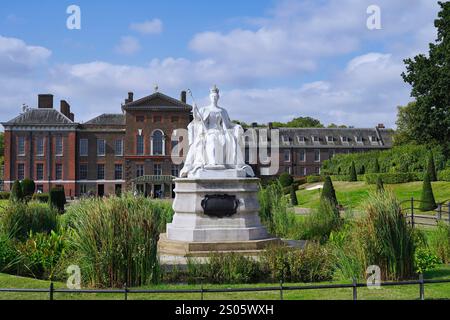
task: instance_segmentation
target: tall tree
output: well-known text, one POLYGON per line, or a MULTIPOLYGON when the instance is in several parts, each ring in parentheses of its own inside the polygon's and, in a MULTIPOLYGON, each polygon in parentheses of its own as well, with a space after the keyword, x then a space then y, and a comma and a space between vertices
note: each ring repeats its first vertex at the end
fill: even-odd
POLYGON ((415 98, 416 102, 408 107, 407 114, 415 121, 409 121, 407 131, 411 134, 414 141, 421 143, 436 143, 443 146, 448 153, 450 149, 450 108, 450 2, 438 2, 441 8, 437 18, 434 23, 437 30, 437 39, 434 43, 429 44, 429 51, 428 56, 420 54, 411 59, 407 59, 404 61, 406 65, 406 72, 402 73, 403 80, 412 86, 411 96, 415 98))
POLYGON ((299 118, 295 118, 287 123, 275 122, 273 124, 274 127, 281 127, 302 128, 323 128, 324 126, 319 120, 309 117, 297 117, 299 118))

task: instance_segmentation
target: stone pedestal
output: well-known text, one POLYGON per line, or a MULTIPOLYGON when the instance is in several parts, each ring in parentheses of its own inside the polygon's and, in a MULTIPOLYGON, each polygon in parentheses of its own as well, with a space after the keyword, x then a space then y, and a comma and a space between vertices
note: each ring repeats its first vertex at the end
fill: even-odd
POLYGON ((164 255, 201 256, 213 251, 225 252, 229 251, 253 254, 271 244, 279 244, 281 240, 271 237, 261 223, 258 212, 259 206, 257 196, 259 179, 242 177, 231 169, 226 178, 218 177, 211 171, 206 176, 201 174, 199 178, 175 179, 176 186, 175 190, 176 196, 173 206, 175 213, 172 223, 167 225, 167 234, 161 236, 159 244, 159 252, 164 255), (220 218, 205 214, 201 203, 206 197, 214 195, 222 195, 235 196, 238 203, 236 214, 220 218))

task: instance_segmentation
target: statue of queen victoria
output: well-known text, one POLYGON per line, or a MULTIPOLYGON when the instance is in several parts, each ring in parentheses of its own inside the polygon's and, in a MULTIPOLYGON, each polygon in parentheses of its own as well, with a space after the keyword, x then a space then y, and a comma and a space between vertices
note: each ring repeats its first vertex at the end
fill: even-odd
MULTIPOLYGON (((220 97, 218 88, 215 86, 211 90, 210 94, 211 104, 205 107, 199 109, 194 102, 193 116, 193 120, 188 127, 189 148, 184 167, 181 171, 180 177, 184 178, 188 177, 197 178, 200 173, 212 170, 234 170, 241 176, 245 176, 254 177, 254 173, 251 167, 245 164, 243 153, 243 128, 239 125, 232 123, 226 110, 218 106, 218 102, 220 97)), ((227 177, 226 172, 224 171, 224 177, 227 177)))

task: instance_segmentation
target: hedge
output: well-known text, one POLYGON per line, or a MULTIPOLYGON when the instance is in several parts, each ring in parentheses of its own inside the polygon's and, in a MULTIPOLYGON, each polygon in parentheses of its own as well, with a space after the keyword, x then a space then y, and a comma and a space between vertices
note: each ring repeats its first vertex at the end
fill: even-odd
POLYGON ((47 193, 41 193, 39 194, 34 194, 32 198, 32 199, 41 203, 48 203, 49 201, 49 194, 47 193))
POLYGON ((405 183, 414 181, 418 181, 420 180, 417 173, 412 172, 408 172, 410 173, 394 173, 366 174, 365 177, 367 183, 370 184, 377 184, 378 177, 382 177, 381 178, 384 184, 394 184, 405 183))
POLYGON ((325 179, 321 176, 317 175, 312 175, 307 177, 307 183, 312 183, 323 182, 324 180, 325 179))
POLYGON ((448 169, 446 169, 438 172, 438 180, 441 181, 446 181, 450 182, 450 168, 448 169))
POLYGON ((10 192, 0 192, 0 200, 9 200, 10 196, 10 192))
POLYGON ((367 174, 375 173, 379 170, 380 173, 402 173, 415 172, 417 173, 426 171, 428 164, 430 153, 432 151, 436 170, 441 170, 445 168, 447 160, 441 148, 437 147, 431 148, 424 145, 405 145, 382 151, 373 151, 361 153, 342 154, 338 154, 331 159, 324 161, 322 168, 322 173, 329 175, 348 175, 353 161, 355 163, 356 171, 358 175, 366 173, 367 174))

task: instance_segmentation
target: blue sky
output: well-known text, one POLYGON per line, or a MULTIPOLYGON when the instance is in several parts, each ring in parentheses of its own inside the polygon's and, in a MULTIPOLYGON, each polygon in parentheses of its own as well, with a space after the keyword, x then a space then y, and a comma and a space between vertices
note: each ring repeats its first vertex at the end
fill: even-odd
POLYGON ((53 93, 57 99, 67 99, 72 106, 78 121, 84 121, 101 113, 117 113, 128 91, 134 91, 137 97, 150 94, 156 82, 162 92, 175 96, 183 89, 192 88, 200 103, 204 103, 210 86, 217 84, 222 90, 221 104, 228 109, 233 118, 251 122, 285 121, 295 116, 313 116, 327 124, 332 122, 370 128, 380 122, 395 127, 396 107, 409 101, 409 88, 402 82, 403 59, 427 50, 428 43, 436 38, 433 23, 438 9, 437 0, 322 0, 318 1, 306 0, 186 1, 177 0, 165 1, 24 1, 3 1, 0 11, 0 120, 5 121, 18 114, 23 103, 35 106, 37 93, 53 93), (67 7, 73 3, 81 8, 81 30, 66 29, 67 7), (381 30, 369 30, 366 25, 368 5, 377 4, 381 10, 381 30))

